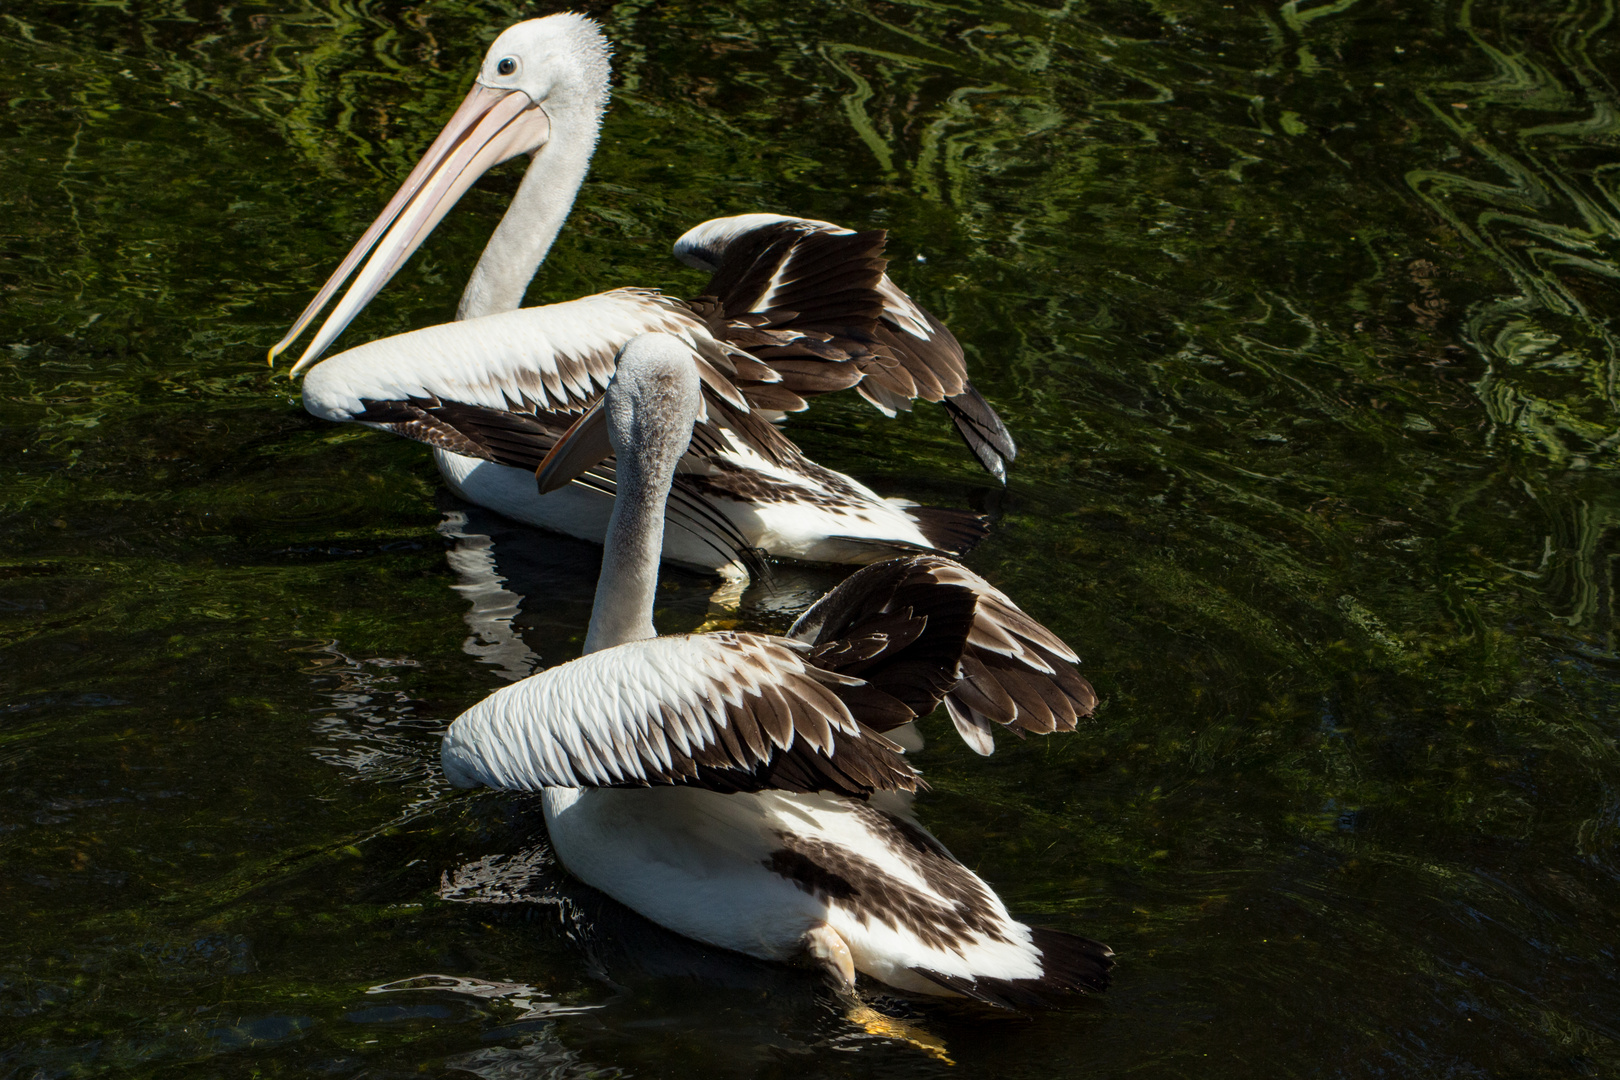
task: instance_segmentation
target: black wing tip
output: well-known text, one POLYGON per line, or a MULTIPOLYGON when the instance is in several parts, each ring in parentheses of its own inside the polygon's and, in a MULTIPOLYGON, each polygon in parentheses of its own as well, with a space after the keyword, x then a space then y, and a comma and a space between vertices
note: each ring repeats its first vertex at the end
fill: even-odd
POLYGON ((1008 980, 983 977, 972 979, 942 973, 924 968, 911 968, 914 973, 962 996, 993 1007, 1015 1011, 1054 1009, 1080 995, 1105 992, 1112 984, 1113 950, 1100 942, 1061 931, 1044 928, 1030 928, 1034 943, 1041 953, 1043 973, 1039 978, 1008 980))
POLYGON ((1034 942, 1042 952, 1043 974, 1037 985, 1049 992, 1065 994, 1106 992, 1112 982, 1112 970, 1115 965, 1114 951, 1107 945, 1089 938, 1049 928, 1033 927, 1031 931, 1034 942))
POLYGON ((971 383, 967 383, 961 393, 945 399, 943 403, 961 437, 982 466, 1002 483, 1006 484, 1006 466, 1017 457, 1017 446, 1006 426, 994 409, 971 383))
POLYGON ((975 512, 950 508, 918 506, 905 508, 904 512, 912 519, 936 551, 958 556, 966 554, 987 536, 990 526, 988 518, 975 512))

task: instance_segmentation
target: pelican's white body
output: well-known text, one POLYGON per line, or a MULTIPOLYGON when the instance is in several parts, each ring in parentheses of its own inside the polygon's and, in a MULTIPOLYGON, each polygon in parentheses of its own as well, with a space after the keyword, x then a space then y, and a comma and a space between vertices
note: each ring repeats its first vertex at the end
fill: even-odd
POLYGON ((665 505, 702 399, 687 345, 668 335, 647 335, 627 344, 602 404, 609 441, 618 459, 619 481, 584 656, 498 690, 454 721, 440 746, 444 775, 454 786, 541 791, 552 845, 573 874, 668 929, 710 944, 775 962, 830 953, 843 980, 858 971, 903 990, 949 996, 984 979, 1036 983, 1045 975, 1031 929, 1011 919, 999 898, 914 821, 903 789, 915 783, 884 760, 899 749, 862 724, 835 690, 861 685, 859 679, 816 665, 808 642, 737 632, 657 637, 652 614, 665 505), (720 792, 791 754, 807 769, 815 759, 839 763, 870 795, 870 802, 825 792, 720 792))
MULTIPOLYGON (((904 509, 906 501, 884 499, 854 479, 840 474, 840 479, 862 497, 845 505, 828 505, 807 482, 807 478, 778 467, 734 442, 727 459, 802 495, 799 499, 755 503, 721 497, 711 500, 752 546, 778 557, 816 562, 865 563, 893 555, 895 541, 927 550, 934 546, 904 509)), ((434 459, 447 484, 462 498, 521 522, 602 545, 614 502, 610 495, 579 485, 570 485, 549 494, 539 494, 533 472, 435 449, 434 459)), ((747 570, 735 561, 725 560, 714 547, 674 524, 663 532, 663 559, 734 579, 747 577, 747 570)))
MULTIPOLYGON (((1043 967, 1027 927, 1013 920, 988 886, 984 887, 1006 942, 981 938, 958 951, 929 946, 915 934, 834 900, 813 895, 768 867, 787 835, 824 843, 874 864, 891 882, 951 905, 957 898, 937 894, 883 837, 875 834, 852 800, 825 794, 721 794, 689 786, 644 789, 547 788, 544 793, 545 816, 556 853, 570 873, 668 929, 706 943, 771 961, 790 961, 805 955, 805 932, 825 922, 848 944, 856 970, 891 986, 918 993, 949 996, 950 991, 910 970, 917 967, 964 978, 1040 979, 1043 967)), ((903 797, 880 792, 872 804, 915 825, 903 797)))
MULTIPOLYGON (((374 401, 443 400, 500 410, 526 399, 548 409, 576 408, 604 392, 614 373, 613 356, 624 342, 646 333, 672 333, 687 341, 708 332, 654 291, 621 289, 557 304, 461 320, 369 342, 316 364, 305 377, 302 402, 310 413, 337 422, 352 422, 374 401)), ((817 562, 864 563, 894 554, 894 547, 936 550, 904 507, 915 504, 885 499, 851 477, 804 461, 802 469, 776 465, 727 431, 720 462, 747 477, 746 487, 762 494, 749 498, 712 494, 707 500, 733 524, 749 546, 779 557, 817 562)), ((613 501, 610 495, 578 485, 541 495, 531 471, 434 448, 434 461, 457 495, 513 519, 598 544, 603 543, 613 501)), ((732 578, 748 577, 742 564, 677 524, 664 532, 665 559, 732 578)))

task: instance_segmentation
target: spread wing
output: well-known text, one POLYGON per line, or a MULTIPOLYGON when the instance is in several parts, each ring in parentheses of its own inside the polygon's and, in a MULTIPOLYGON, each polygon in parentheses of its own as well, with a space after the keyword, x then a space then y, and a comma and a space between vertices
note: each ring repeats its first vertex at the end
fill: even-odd
POLYGON ((794 639, 819 641, 836 634, 873 598, 906 582, 928 581, 969 591, 976 600, 961 659, 958 680, 944 692, 945 706, 963 740, 977 752, 988 756, 994 750, 991 734, 998 726, 1019 735, 1074 730, 1079 719, 1091 715, 1097 700, 1093 688, 1073 667, 1079 658, 1061 639, 1019 609, 1004 593, 956 562, 929 554, 888 560, 862 569, 823 597, 800 617, 788 634, 794 639))
POLYGON ((905 293, 886 274, 884 231, 860 233, 823 221, 768 214, 750 214, 707 221, 684 234, 675 244, 675 256, 685 263, 714 274, 706 291, 719 299, 728 320, 766 319, 773 327, 825 334, 838 345, 860 344, 846 365, 813 367, 777 361, 766 349, 750 348, 755 355, 778 370, 783 382, 773 393, 809 396, 851 386, 887 415, 909 409, 916 398, 943 403, 965 442, 988 471, 1005 481, 1005 464, 1016 457, 1016 444, 995 411, 970 382, 961 345, 947 327, 905 293))
POLYGON ((811 643, 816 663, 842 673, 858 676, 904 703, 915 717, 930 713, 959 680, 961 659, 975 619, 978 595, 947 571, 956 564, 932 556, 910 555, 884 560, 861 569, 832 590, 795 623, 788 636, 811 643))
POLYGON ((816 667, 801 643, 765 635, 726 632, 654 638, 601 650, 500 689, 456 720, 445 737, 441 755, 447 777, 457 785, 519 789, 687 784, 724 792, 829 790, 859 797, 878 790, 915 790, 918 780, 897 746, 875 730, 911 719, 908 708, 860 679, 816 667))
POLYGON ((962 661, 962 680, 946 697, 946 707, 964 741, 981 755, 993 752, 991 733, 997 725, 1018 735, 1075 730, 1078 720, 1091 715, 1098 701, 1093 687, 1074 669, 1079 656, 1052 632, 1020 610, 1007 596, 976 575, 958 566, 962 582, 978 591, 979 605, 962 661))

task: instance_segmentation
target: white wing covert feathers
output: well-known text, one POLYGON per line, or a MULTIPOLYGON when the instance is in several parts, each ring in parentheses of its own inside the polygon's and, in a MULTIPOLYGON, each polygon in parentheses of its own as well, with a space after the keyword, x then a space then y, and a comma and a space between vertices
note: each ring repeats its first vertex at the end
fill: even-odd
POLYGON ((918 780, 896 746, 880 734, 928 713, 943 700, 963 739, 982 754, 994 749, 989 735, 997 725, 1021 734, 1072 730, 1095 707, 1095 693, 1073 668, 1075 653, 978 575, 942 557, 919 555, 888 560, 859 570, 805 613, 785 638, 733 632, 665 637, 632 642, 580 658, 499 690, 455 722, 446 738, 442 759, 453 783, 525 790, 555 787, 691 784, 719 791, 833 791, 861 796, 877 790, 915 790, 918 780))
POLYGON ((952 580, 952 562, 920 556, 889 560, 855 575, 872 587, 834 590, 811 639, 729 632, 652 638, 602 649, 497 691, 453 723, 442 750, 446 774, 459 786, 514 788, 688 784, 720 791, 831 791, 862 797, 879 790, 915 790, 919 781, 898 747, 880 734, 929 713, 958 682, 959 663, 974 628, 979 594, 968 579, 952 580))
POLYGON ((916 790, 917 778, 897 747, 862 720, 895 726, 913 716, 903 705, 858 679, 815 667, 802 644, 764 635, 728 632, 663 637, 633 642, 593 653, 499 690, 453 723, 441 753, 447 776, 458 785, 516 789, 692 784, 719 791, 826 790, 865 795, 875 790, 916 790))

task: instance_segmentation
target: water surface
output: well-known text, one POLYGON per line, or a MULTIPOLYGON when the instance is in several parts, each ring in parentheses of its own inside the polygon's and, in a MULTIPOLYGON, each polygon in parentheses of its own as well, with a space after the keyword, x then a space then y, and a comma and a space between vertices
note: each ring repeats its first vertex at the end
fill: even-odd
MULTIPOLYGON (((595 550, 511 526, 448 498, 420 446, 308 418, 262 358, 460 100, 484 45, 510 21, 554 8, 501 2, 7 2, 0 21, 0 437, 0 891, 0 1076, 1069 1076, 1568 1076, 1620 1070, 1620 770, 1614 576, 1620 541, 1617 296, 1620 273, 1620 34, 1611 4, 1513 2, 587 3, 617 45, 617 89, 592 177, 530 299, 539 303, 624 284, 701 288, 666 252, 681 231, 710 216, 765 209, 890 230, 893 276, 953 327, 1023 450, 1004 492, 976 469, 937 408, 888 422, 857 400, 822 400, 791 432, 814 457, 890 493, 993 513, 997 528, 969 562, 1080 649, 1103 705, 1081 732, 973 756, 933 720, 921 817, 1025 919, 1108 940, 1121 957, 1113 991, 1049 1016, 999 1020, 925 1005, 914 1018, 957 1064, 852 1025, 807 974, 708 952, 655 930, 556 871, 534 806, 512 796, 451 794, 436 771, 442 726, 504 680, 577 654, 591 597, 595 550)), ((350 342, 444 320, 519 174, 509 165, 482 182, 344 339, 350 342)), ((779 630, 836 572, 787 567, 743 599, 742 624, 779 630)), ((670 574, 659 619, 666 631, 702 623, 712 582, 670 574)))

